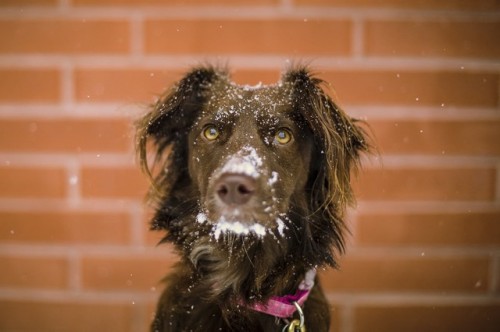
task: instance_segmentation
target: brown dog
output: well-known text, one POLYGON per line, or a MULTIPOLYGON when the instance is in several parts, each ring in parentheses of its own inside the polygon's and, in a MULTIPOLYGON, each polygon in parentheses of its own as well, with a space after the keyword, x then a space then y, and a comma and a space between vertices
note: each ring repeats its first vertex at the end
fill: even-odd
POLYGON ((151 331, 264 331, 301 330, 305 325, 310 332, 328 331, 330 323, 329 307, 315 275, 316 268, 336 265, 335 252, 342 252, 344 248, 343 234, 345 230, 343 215, 347 204, 354 202, 350 182, 351 170, 358 165, 360 152, 369 150, 364 131, 336 105, 321 88, 322 81, 313 77, 306 68, 294 68, 287 71, 277 85, 249 87, 233 84, 225 70, 208 66, 192 70, 157 102, 138 124, 138 151, 142 167, 153 179, 151 194, 156 209, 151 228, 168 230, 164 241, 173 243, 182 258, 166 281, 167 286, 160 300, 151 331), (154 166, 148 165, 147 156, 152 141, 156 158, 154 166))

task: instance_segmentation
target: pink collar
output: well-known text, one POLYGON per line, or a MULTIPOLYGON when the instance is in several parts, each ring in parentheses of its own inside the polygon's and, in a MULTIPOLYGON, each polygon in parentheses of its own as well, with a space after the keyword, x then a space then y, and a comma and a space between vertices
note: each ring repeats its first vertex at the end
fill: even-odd
POLYGON ((273 296, 265 303, 256 303, 248 307, 254 310, 260 312, 280 318, 291 318, 297 309, 293 303, 296 302, 302 307, 304 303, 307 299, 314 284, 314 280, 316 275, 316 269, 312 269, 307 272, 304 280, 303 280, 295 294, 282 296, 273 296))

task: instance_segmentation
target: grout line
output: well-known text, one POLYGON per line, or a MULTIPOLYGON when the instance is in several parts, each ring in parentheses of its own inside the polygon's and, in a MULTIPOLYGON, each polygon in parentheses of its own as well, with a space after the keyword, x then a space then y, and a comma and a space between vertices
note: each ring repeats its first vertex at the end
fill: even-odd
MULTIPOLYGON (((9 166, 33 166, 33 159, 36 158, 36 168, 53 167, 59 167, 63 164, 67 164, 70 171, 70 176, 79 176, 79 171, 82 166, 93 166, 105 168, 115 167, 134 168, 138 168, 134 160, 132 153, 128 152, 124 153, 104 152, 99 152, 99 156, 94 153, 81 153, 77 155, 69 153, 0 153, 0 160, 8 161, 9 166)), ((72 179, 72 182, 79 181, 79 177, 78 179, 72 179)))
POLYGON ((471 121, 500 120, 500 112, 494 108, 477 108, 469 107, 465 108, 459 107, 448 107, 444 108, 439 106, 406 106, 402 105, 390 106, 378 106, 380 105, 364 106, 350 105, 346 104, 344 108, 348 110, 349 114, 356 117, 361 117, 367 121, 376 120, 380 119, 385 120, 414 121, 414 120, 429 121, 445 120, 448 121, 471 121))
POLYGON ((66 167, 67 169, 67 190, 68 196, 67 198, 69 206, 78 206, 81 200, 81 172, 79 164, 76 160, 69 161, 66 167))
MULTIPOLYGON (((496 121, 500 121, 500 112, 495 108, 451 107, 443 108, 439 106, 419 106, 395 105, 387 106, 374 104, 370 106, 364 106, 344 104, 343 108, 347 110, 349 115, 369 121, 377 120, 422 121, 488 121, 492 120, 496 121)), ((70 106, 64 105, 26 104, 5 104, 0 103, 0 118, 27 118, 31 119, 36 118, 58 119, 63 118, 110 118, 135 119, 145 111, 146 106, 139 103, 130 103, 124 104, 120 102, 97 102, 95 103, 76 103, 70 106)))
MULTIPOLYGON (((69 63, 80 68, 101 69, 128 69, 132 65, 137 69, 174 69, 180 72, 200 60, 200 55, 187 53, 179 55, 171 55, 141 54, 141 56, 119 55, 77 55, 69 58, 65 55, 53 55, 47 54, 31 55, 21 54, 0 55, 0 68, 45 68, 49 67, 62 68, 61 63, 69 63)), ((402 72, 420 70, 425 71, 429 70, 436 71, 455 71, 464 73, 482 71, 497 73, 500 68, 500 62, 492 60, 480 60, 464 58, 446 58, 392 57, 366 56, 359 58, 347 56, 330 56, 310 54, 305 54, 306 58, 313 58, 312 67, 341 71, 366 69, 381 70, 396 70, 402 72)), ((230 66, 239 68, 280 69, 286 67, 288 55, 267 55, 255 56, 230 54, 207 55, 203 57, 207 62, 220 63, 222 59, 227 59, 230 66)))
POLYGON ((491 169, 495 168, 500 158, 495 156, 491 157, 487 156, 480 156, 476 157, 464 155, 457 155, 453 156, 449 155, 431 155, 419 154, 403 155, 388 154, 384 155, 372 157, 368 157, 364 160, 360 175, 364 170, 375 169, 395 169, 406 168, 423 170, 428 169, 461 169, 469 167, 472 168, 487 168, 491 169))
POLYGON ((115 103, 78 103, 71 106, 63 105, 59 104, 55 105, 35 104, 0 104, 0 118, 20 119, 27 118, 31 119, 35 118, 42 119, 83 119, 87 118, 108 119, 134 119, 140 112, 144 112, 144 107, 137 104, 121 104, 117 102, 115 103))
POLYGON ((342 309, 340 314, 341 318, 341 331, 344 332, 352 332, 356 329, 355 328, 354 309, 352 305, 353 304, 348 304, 342 307, 344 308, 342 309))
POLYGON ((470 293, 462 294, 458 293, 454 294, 430 293, 425 294, 419 293, 361 293, 357 294, 340 292, 328 292, 327 297, 330 303, 337 303, 342 304, 347 303, 351 305, 376 306, 409 305, 434 305, 438 306, 443 305, 471 305, 494 304, 500 304, 500 297, 492 297, 486 293, 478 294, 470 293))
POLYGON ((61 79, 60 86, 61 100, 60 104, 64 107, 62 108, 69 110, 73 104, 74 96, 73 97, 74 85, 74 78, 72 65, 71 65, 65 61, 61 66, 61 79))
POLYGON ((80 291, 82 288, 82 284, 81 280, 82 270, 81 253, 76 249, 72 248, 70 251, 68 261, 69 266, 68 285, 70 290, 76 291, 80 291))
MULTIPOLYGON (((493 60, 461 58, 454 57, 448 58, 442 58, 436 57, 423 59, 416 56, 412 57, 374 56, 364 56, 359 58, 348 56, 329 56, 310 54, 305 54, 306 58, 315 58, 311 65, 322 70, 326 69, 339 71, 368 69, 377 70, 411 71, 418 70, 425 71, 429 70, 438 71, 455 71, 465 73, 469 72, 486 71, 496 74, 500 68, 500 62, 493 60)), ((134 56, 127 55, 76 55, 71 57, 71 64, 77 67, 95 69, 128 69, 132 66, 136 69, 160 69, 186 70, 194 63, 200 62, 200 55, 187 53, 178 55, 168 55, 142 54, 134 56)), ((208 62, 220 63, 222 59, 229 59, 231 67, 239 68, 272 69, 283 69, 289 60, 287 55, 267 55, 255 56, 232 54, 220 54, 216 55, 207 55, 202 58, 208 62)), ((52 67, 61 68, 68 60, 67 55, 30 55, 22 54, 0 55, 0 69, 16 67, 29 68, 43 68, 52 67)))
POLYGON ((454 202, 424 201, 396 201, 358 201, 357 208, 358 213, 362 214, 377 213, 391 214, 392 213, 437 213, 435 212, 450 213, 485 212, 497 212, 500 208, 500 204, 488 202, 470 202, 472 201, 462 202, 458 201, 454 202))
POLYGON ((364 42, 365 38, 364 31, 364 23, 362 19, 357 18, 352 21, 352 29, 351 38, 352 46, 353 58, 358 59, 363 59, 364 51, 364 42))
POLYGON ((358 228, 358 222, 357 220, 358 212, 356 208, 352 208, 354 209, 348 209, 346 212, 346 216, 345 220, 347 220, 348 224, 347 223, 347 228, 349 232, 346 235, 346 247, 348 248, 351 246, 358 246, 357 240, 358 228))
POLYGON ((496 165, 495 172, 495 182, 496 180, 494 191, 495 189, 494 198, 494 202, 498 204, 500 204, 500 161, 498 161, 496 165))
POLYGON ((7 198, 0 199, 0 211, 12 211, 23 212, 29 207, 30 211, 45 212, 60 211, 64 212, 69 211, 100 212, 123 212, 131 204, 141 204, 142 198, 141 196, 136 199, 106 198, 107 199, 82 199, 77 205, 71 206, 68 205, 66 200, 56 199, 16 198, 11 199, 7 198))
MULTIPOLYGON (((444 18, 456 21, 492 21, 498 19, 500 15, 498 11, 438 10, 428 10, 379 8, 375 7, 368 8, 311 6, 294 6, 287 0, 283 0, 279 5, 265 6, 247 6, 201 5, 185 6, 180 5, 172 6, 99 6, 73 7, 69 6, 67 0, 61 0, 58 9, 38 7, 23 7, 22 19, 45 18, 58 18, 63 17, 71 19, 85 18, 89 19, 126 19, 138 13, 148 18, 175 19, 180 17, 186 19, 208 19, 212 18, 233 19, 254 19, 301 18, 305 15, 311 18, 328 18, 332 19, 347 18, 366 18, 384 20, 413 20, 418 19, 424 21, 438 21, 444 18)), ((19 7, 0 9, 0 18, 10 18, 19 19, 19 7)))
POLYGON ((134 15, 130 20, 130 56, 133 58, 137 58, 143 56, 144 50, 144 41, 143 37, 144 33, 144 21, 141 15, 134 15))
POLYGON ((64 291, 31 289, 27 290, 22 289, 0 288, 0 299, 7 300, 35 301, 48 302, 67 302, 84 304, 97 302, 107 304, 131 304, 132 299, 142 303, 155 302, 159 296, 158 292, 138 291, 133 292, 127 291, 119 291, 121 290, 101 292, 103 291, 84 290, 71 291, 63 290, 64 291))
POLYGON ((19 244, 0 244, 0 252, 5 255, 6 254, 13 256, 40 257, 54 257, 63 258, 68 257, 68 252, 74 252, 77 256, 82 254, 101 257, 104 256, 111 258, 139 258, 156 260, 159 259, 166 262, 171 261, 177 261, 178 257, 174 252, 171 246, 165 245, 158 247, 152 247, 148 246, 142 247, 134 247, 127 245, 109 245, 87 244, 28 244, 19 244))
POLYGON ((500 291, 500 283, 499 285, 500 279, 500 255, 493 255, 492 257, 492 261, 490 277, 490 285, 489 290, 492 295, 498 294, 500 291))
MULTIPOLYGON (((361 118, 368 122, 380 120, 419 121, 491 121, 500 121, 500 113, 494 108, 454 107, 448 107, 445 111, 442 107, 436 106, 427 106, 387 105, 388 106, 374 104, 370 106, 361 106, 353 104, 344 104, 342 109, 346 109, 350 115, 357 118, 361 118)), ((0 118, 11 118, 20 119, 27 118, 31 119, 36 118, 56 119, 65 118, 72 119, 91 118, 128 119, 132 120, 144 112, 146 106, 136 103, 129 103, 125 104, 118 102, 82 103, 77 103, 71 106, 56 104, 58 105, 32 104, 5 104, 0 103, 0 118)))
POLYGON ((130 241, 133 246, 146 246, 145 240, 145 233, 146 225, 142 222, 143 220, 142 215, 143 217, 143 205, 138 203, 139 204, 132 204, 130 208, 130 212, 131 218, 129 227, 131 231, 131 237, 130 241))
POLYGON ((420 246, 404 247, 398 247, 398 250, 394 252, 394 248, 389 246, 373 246, 353 247, 349 248, 348 256, 353 258, 357 257, 372 258, 377 258, 382 257, 385 259, 389 258, 393 259, 404 258, 412 258, 421 259, 436 258, 445 260, 452 258, 460 258, 483 259, 490 256, 493 254, 500 254, 500 248, 494 246, 474 247, 459 245, 456 246, 444 247, 420 246))
MULTIPOLYGON (((408 155, 402 154, 398 155, 390 154, 386 154, 379 157, 367 157, 363 162, 363 166, 360 171, 360 175, 364 170, 375 169, 395 169, 404 168, 419 169, 423 170, 428 169, 444 169, 481 168, 497 169, 500 161, 500 157, 455 155, 424 155, 414 154, 408 155)), ((0 161, 9 166, 33 166, 33 159, 36 158, 37 163, 36 167, 56 167, 62 164, 76 162, 81 166, 108 168, 113 167, 136 168, 139 172, 139 168, 134 158, 134 152, 132 150, 124 152, 99 152, 99 156, 91 152, 80 153, 76 155, 69 153, 61 152, 45 153, 30 152, 8 153, 0 153, 0 161)), ((73 175, 78 175, 78 169, 72 166, 73 168, 73 175)), ((492 202, 495 205, 500 204, 498 199, 492 202)), ((469 202, 473 204, 477 202, 469 202)))
POLYGON ((500 80, 498 80, 497 83, 497 111, 500 110, 500 80))

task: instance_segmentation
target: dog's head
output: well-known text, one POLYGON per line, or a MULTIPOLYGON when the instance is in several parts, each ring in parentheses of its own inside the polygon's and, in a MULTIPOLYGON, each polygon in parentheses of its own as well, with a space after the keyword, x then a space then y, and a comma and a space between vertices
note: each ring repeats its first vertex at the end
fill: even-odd
POLYGON ((322 81, 314 77, 304 68, 295 68, 287 71, 277 85, 248 87, 233 84, 226 71, 212 67, 203 67, 191 71, 160 99, 138 125, 138 150, 142 167, 153 179, 151 194, 157 205, 157 213, 153 221, 153 228, 168 230, 170 234, 167 238, 185 249, 188 242, 196 236, 207 236, 218 242, 238 238, 251 239, 254 243, 265 242, 267 238, 283 239, 284 247, 293 248, 302 255, 313 256, 308 258, 313 265, 334 264, 331 248, 343 249, 344 224, 342 218, 346 205, 354 201, 350 181, 351 172, 359 162, 359 153, 368 149, 363 130, 336 105, 322 89, 322 81), (152 141, 156 167, 148 165, 148 145, 152 141))

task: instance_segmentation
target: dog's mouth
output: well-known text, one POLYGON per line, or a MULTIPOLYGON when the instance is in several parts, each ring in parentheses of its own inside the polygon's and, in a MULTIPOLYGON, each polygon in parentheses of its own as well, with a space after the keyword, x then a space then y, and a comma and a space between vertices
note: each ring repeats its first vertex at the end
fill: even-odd
POLYGON ((257 217, 239 213, 235 211, 231 213, 222 214, 217 218, 215 220, 208 217, 208 213, 204 211, 200 211, 196 217, 196 222, 203 224, 208 223, 211 227, 211 233, 217 241, 218 240, 227 235, 233 235, 245 237, 253 237, 261 239, 268 235, 279 236, 283 237, 286 227, 285 221, 288 217, 284 214, 278 214, 272 222, 268 216, 259 220, 257 217))

